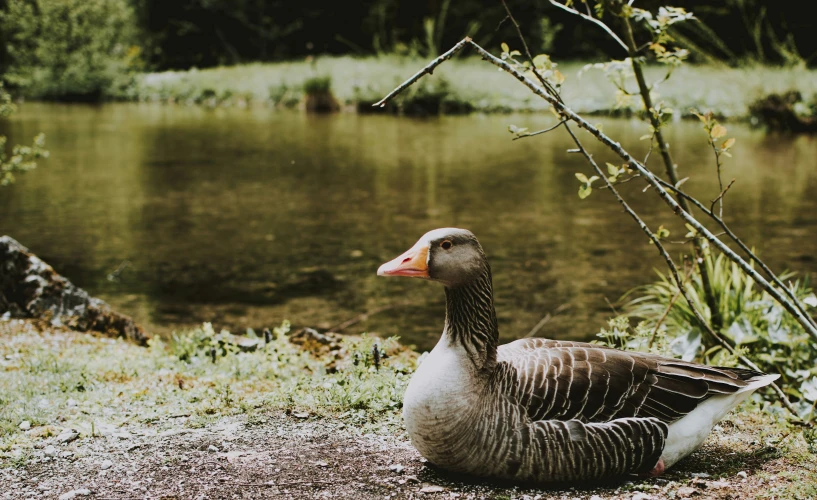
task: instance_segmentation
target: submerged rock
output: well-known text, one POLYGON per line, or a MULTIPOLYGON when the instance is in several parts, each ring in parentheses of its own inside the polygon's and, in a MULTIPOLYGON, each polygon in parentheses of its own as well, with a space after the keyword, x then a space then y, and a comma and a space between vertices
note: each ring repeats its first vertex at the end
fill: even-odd
POLYGON ((10 316, 45 319, 55 326, 67 326, 80 331, 96 331, 112 337, 123 337, 141 345, 146 345, 149 336, 129 317, 112 310, 108 304, 101 300, 90 296, 87 292, 76 286, 15 240, 8 236, 0 236, 0 316, 8 312, 10 316))

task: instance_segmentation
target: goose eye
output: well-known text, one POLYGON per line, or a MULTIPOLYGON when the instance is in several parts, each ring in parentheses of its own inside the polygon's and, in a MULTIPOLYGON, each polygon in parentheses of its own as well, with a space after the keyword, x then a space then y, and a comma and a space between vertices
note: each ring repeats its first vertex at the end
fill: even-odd
POLYGON ((447 240, 445 240, 439 245, 445 250, 449 250, 453 245, 451 241, 447 240))

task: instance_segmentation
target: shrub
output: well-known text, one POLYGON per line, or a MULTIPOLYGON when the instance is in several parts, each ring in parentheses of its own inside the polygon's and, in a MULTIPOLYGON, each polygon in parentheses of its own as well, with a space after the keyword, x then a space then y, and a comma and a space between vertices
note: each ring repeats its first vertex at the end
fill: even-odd
MULTIPOLYGON (((736 265, 720 254, 715 257, 708 253, 705 262, 724 327, 719 334, 741 354, 753 361, 762 371, 781 374, 780 384, 788 395, 798 400, 795 404, 802 418, 811 419, 815 417, 814 404, 817 399, 817 346, 799 323, 736 265)), ((737 361, 706 333, 679 292, 676 282, 670 276, 659 273, 659 281, 629 291, 627 296, 637 296, 625 306, 627 316, 643 321, 633 330, 628 329, 626 321, 611 322, 610 329, 603 331, 601 335, 608 343, 638 350, 662 350, 666 353, 689 360, 695 359, 711 364, 734 365, 737 361)), ((704 298, 703 283, 696 267, 686 281, 686 292, 707 320, 712 316, 704 298)), ((817 299, 805 280, 796 279, 792 272, 779 275, 782 282, 787 282, 800 301, 813 310, 817 305, 817 299)))
POLYGON ((139 66, 139 48, 132 45, 135 35, 135 21, 133 12, 127 0, 9 0, 0 13, 0 28, 7 44, 7 58, 4 79, 8 84, 34 98, 73 100, 97 100, 103 97, 124 95, 132 84, 131 71, 139 66))

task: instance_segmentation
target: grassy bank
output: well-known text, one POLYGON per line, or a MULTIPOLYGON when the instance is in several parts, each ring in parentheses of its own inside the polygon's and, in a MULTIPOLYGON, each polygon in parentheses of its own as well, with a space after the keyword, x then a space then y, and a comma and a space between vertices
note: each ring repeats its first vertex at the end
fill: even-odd
MULTIPOLYGON (((147 74, 140 77, 135 90, 125 98, 152 101, 168 101, 191 104, 230 105, 264 104, 295 106, 304 101, 304 88, 316 79, 330 77, 332 94, 348 109, 364 108, 378 100, 425 64, 425 60, 393 56, 358 58, 348 57, 323 57, 310 61, 269 64, 254 64, 198 70, 147 74)), ((751 103, 767 94, 795 89, 807 97, 817 93, 817 70, 767 67, 725 68, 686 65, 676 70, 670 79, 655 89, 659 99, 685 114, 693 107, 703 111, 712 111, 727 118, 746 118, 751 103)), ((468 110, 484 112, 538 111, 546 109, 546 103, 533 95, 510 76, 499 71, 493 66, 475 58, 461 58, 446 62, 408 94, 408 100, 433 98, 442 101, 449 112, 468 110)), ((583 71, 584 63, 567 63, 558 66, 566 78, 563 88, 564 99, 577 111, 583 113, 601 113, 616 110, 615 89, 599 69, 583 71)), ((648 81, 659 81, 665 75, 662 67, 648 67, 647 72, 648 81)))
POLYGON ((497 498, 568 495, 572 498, 683 498, 694 495, 732 499, 750 487, 761 498, 813 498, 817 491, 817 455, 810 451, 800 431, 784 425, 749 404, 717 426, 705 447, 660 478, 598 485, 569 485, 550 490, 454 477, 428 466, 408 443, 399 413, 403 392, 417 357, 392 342, 358 337, 335 345, 309 340, 300 348, 289 340, 285 326, 277 329, 269 344, 260 339, 251 353, 225 342, 230 338, 206 326, 164 342, 155 341, 147 348, 16 320, 0 323, 0 490, 13 492, 13 498, 35 495, 51 499, 75 490, 108 497, 192 498, 231 495, 238 489, 254 495, 300 498, 319 494, 362 498, 411 497, 422 493, 428 497, 497 498), (374 348, 387 356, 375 362, 374 348))

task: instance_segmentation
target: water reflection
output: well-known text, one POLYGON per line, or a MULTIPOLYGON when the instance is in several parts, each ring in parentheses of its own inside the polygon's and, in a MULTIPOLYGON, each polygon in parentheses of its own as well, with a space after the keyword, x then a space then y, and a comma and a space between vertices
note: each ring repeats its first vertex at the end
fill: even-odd
MULTIPOLYGON (((506 340, 524 334, 547 313, 566 303, 568 308, 548 322, 541 334, 559 338, 587 338, 612 314, 610 306, 629 288, 651 279, 661 259, 608 193, 596 191, 588 200, 578 201, 576 171, 589 172, 580 156, 566 153, 570 140, 559 132, 512 142, 506 128, 509 123, 534 128, 550 125, 552 117, 518 116, 477 116, 419 120, 354 115, 318 116, 270 111, 117 104, 97 107, 27 104, 4 126, 12 143, 27 141, 40 130, 47 134, 51 160, 0 194, 0 233, 12 235, 81 286, 102 297, 159 333, 207 321, 232 329, 267 325, 287 318, 300 325, 328 326, 391 303, 402 304, 352 328, 399 336, 425 349, 434 344, 442 325, 443 295, 438 286, 413 280, 379 279, 373 274, 380 263, 403 251, 428 229, 443 226, 469 227, 480 237, 493 265, 500 327, 506 340), (105 279, 124 259, 131 262, 117 283, 105 279)), ((770 136, 731 124, 737 142, 734 158, 726 162, 724 178, 739 178, 726 200, 726 213, 738 232, 777 269, 816 270, 815 159, 817 139, 770 136)), ((674 124, 669 134, 682 176, 691 175, 687 188, 707 200, 718 194, 712 157, 698 123, 674 124)), ((665 224, 679 240, 686 231, 635 181, 624 187, 631 204, 653 225, 665 224)), ((642 123, 619 120, 600 120, 606 131, 639 155, 646 155, 642 123)), ((615 161, 587 138, 599 161, 615 161)))

